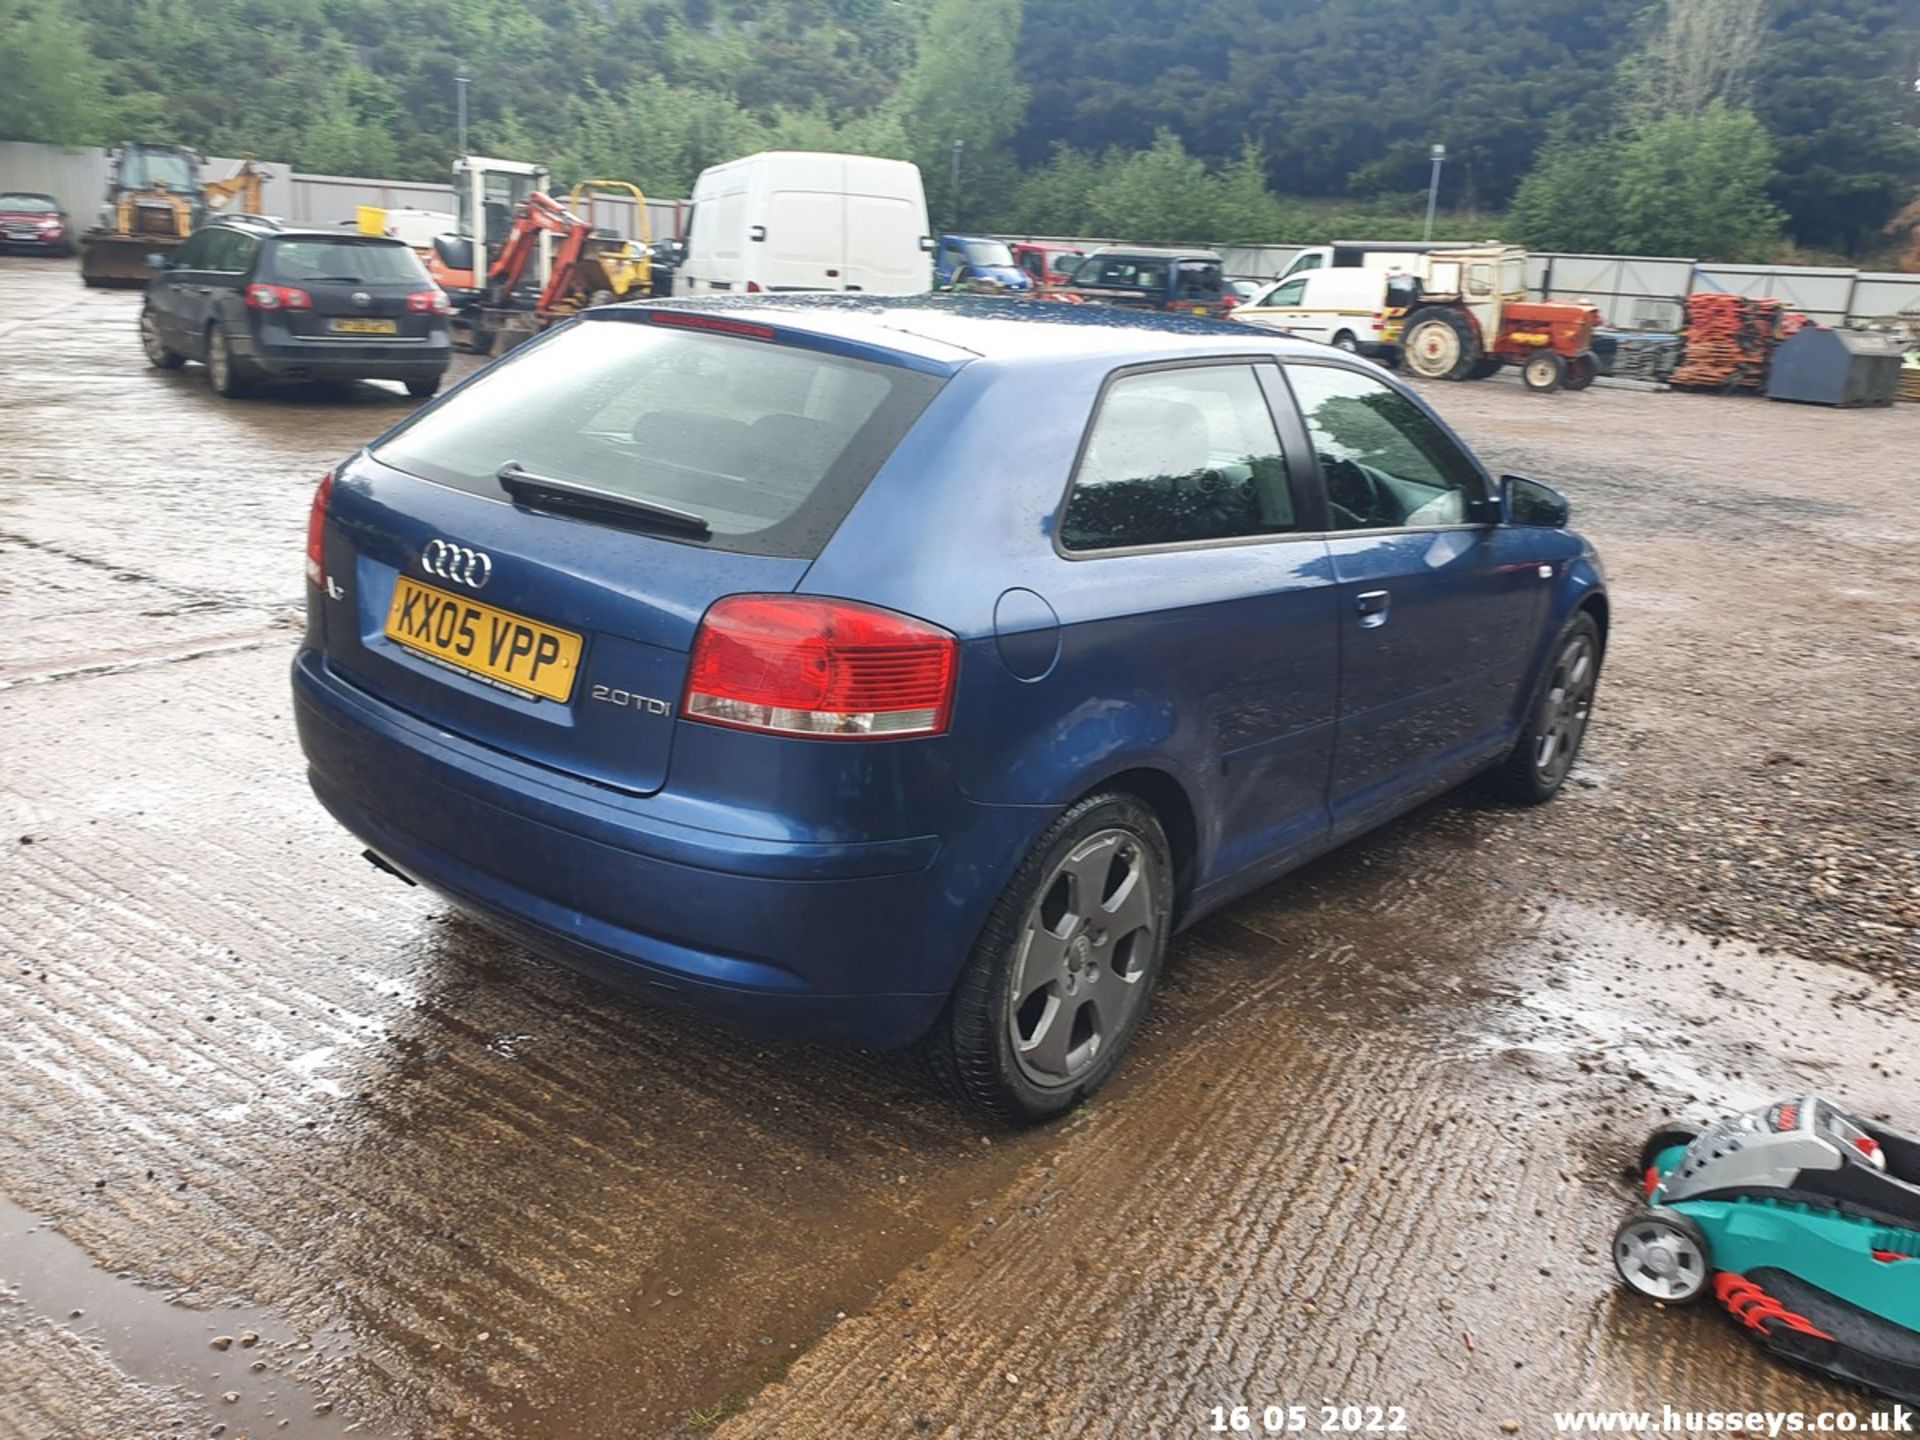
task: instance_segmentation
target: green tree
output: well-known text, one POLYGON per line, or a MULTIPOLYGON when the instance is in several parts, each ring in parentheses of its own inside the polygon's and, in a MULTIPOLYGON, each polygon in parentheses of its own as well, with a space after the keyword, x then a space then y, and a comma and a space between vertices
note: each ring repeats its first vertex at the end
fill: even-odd
POLYGON ((1759 57, 1753 105, 1775 140, 1777 159, 1771 195, 1789 214, 1791 231, 1801 243, 1855 253, 1870 246, 1896 211, 1920 192, 1920 94, 1914 76, 1920 65, 1920 10, 1908 0, 1775 0, 1776 24, 1759 57))
POLYGON ((1027 95, 1014 56, 1021 23, 1021 0, 934 0, 917 58, 902 87, 902 121, 910 152, 921 168, 935 225, 971 225, 1006 203, 1017 179, 1008 144, 1024 117, 1027 95), (959 144, 957 191, 952 182, 955 144, 959 144))
POLYGON ((1615 178, 1615 247, 1627 253, 1689 256, 1726 261, 1762 260, 1777 246, 1782 215, 1766 196, 1773 173, 1773 146, 1753 112, 1715 103, 1697 118, 1673 117, 1639 127, 1620 147, 1615 178))
POLYGON ((1221 242, 1242 243, 1277 243, 1299 224, 1267 186, 1267 162, 1261 147, 1250 141, 1244 143, 1239 154, 1215 175, 1211 237, 1221 242))
POLYGON ((1088 194, 1088 210, 1098 233, 1125 236, 1138 243, 1189 241, 1210 237, 1216 228, 1218 201, 1216 182, 1202 161, 1188 153, 1175 133, 1162 129, 1149 149, 1128 154, 1110 153, 1100 178, 1088 194))
POLYGON ((1578 143, 1564 133, 1548 143, 1518 187, 1510 210, 1510 228, 1516 240, 1538 250, 1578 252, 1607 252, 1613 247, 1617 236, 1616 182, 1620 146, 1610 137, 1578 143))
POLYGON ((5 55, 5 81, 0 86, 0 138, 71 145, 109 142, 115 118, 105 85, 104 68, 91 50, 88 26, 56 0, 0 0, 0 55, 5 55))

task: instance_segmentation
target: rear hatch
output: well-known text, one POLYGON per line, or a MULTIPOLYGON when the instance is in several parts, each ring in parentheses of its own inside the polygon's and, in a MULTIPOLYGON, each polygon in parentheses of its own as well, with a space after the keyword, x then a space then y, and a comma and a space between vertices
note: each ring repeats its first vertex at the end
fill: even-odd
POLYGON ((662 311, 603 311, 520 349, 390 434, 338 473, 323 526, 323 646, 330 669, 355 685, 450 732, 567 773, 644 795, 664 785, 693 640, 708 606, 729 593, 790 593, 853 503, 938 389, 938 374, 864 355, 798 348, 769 326, 662 311))
POLYGON ((447 323, 413 296, 429 296, 435 287, 415 253, 400 242, 369 236, 286 236, 269 241, 254 279, 304 292, 311 305, 283 306, 275 313, 290 335, 298 339, 401 344, 422 342, 447 323))

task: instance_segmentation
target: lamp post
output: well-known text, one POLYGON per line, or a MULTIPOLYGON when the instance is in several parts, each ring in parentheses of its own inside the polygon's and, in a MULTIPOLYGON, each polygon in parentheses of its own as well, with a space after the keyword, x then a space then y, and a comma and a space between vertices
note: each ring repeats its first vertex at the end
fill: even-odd
POLYGON ((464 156, 467 152, 467 87, 470 79, 462 66, 456 70, 455 79, 457 98, 457 150, 459 155, 464 156))
POLYGON ((955 139, 952 143, 950 165, 950 181, 949 202, 953 225, 958 226, 960 220, 959 213, 959 187, 961 160, 964 147, 964 139, 955 139))
POLYGON ((1432 166, 1423 237, 1423 241, 1430 241, 1432 237, 1440 176, 1442 167, 1446 158, 1446 146, 1441 143, 1435 143, 1431 146, 1430 155, 1432 166))

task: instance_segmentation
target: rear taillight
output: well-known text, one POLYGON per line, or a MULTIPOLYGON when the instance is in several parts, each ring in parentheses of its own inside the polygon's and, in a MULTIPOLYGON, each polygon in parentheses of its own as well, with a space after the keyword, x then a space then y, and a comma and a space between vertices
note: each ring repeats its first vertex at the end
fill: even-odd
POLYGON ((311 309, 313 305, 312 296, 300 288, 259 283, 253 283, 248 286, 245 293, 245 303, 247 307, 261 310, 298 309, 311 309))
POLYGON ((409 312, 422 314, 443 315, 449 314, 451 310, 450 302, 444 291, 436 287, 428 290, 413 292, 406 298, 406 307, 409 312))
POLYGON ((750 730, 833 739, 880 739, 941 734, 948 726, 958 665, 958 642, 952 634, 933 625, 886 610, 850 602, 799 597, 746 595, 723 598, 709 609, 694 642, 683 713, 690 720, 750 730))
POLYGON ((762 293, 762 288, 758 282, 753 280, 746 281, 745 289, 746 293, 762 293))
POLYGON ((309 582, 317 586, 324 584, 324 529, 334 476, 330 471, 319 482, 311 503, 307 536, 306 573, 309 582))

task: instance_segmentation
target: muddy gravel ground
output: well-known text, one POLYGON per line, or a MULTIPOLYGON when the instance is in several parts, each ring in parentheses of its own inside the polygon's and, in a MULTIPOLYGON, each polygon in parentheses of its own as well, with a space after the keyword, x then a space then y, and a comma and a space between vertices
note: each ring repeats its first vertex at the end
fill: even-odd
POLYGON ((1560 483, 1609 562, 1617 622, 1587 756, 1559 802, 1524 814, 1452 796, 1202 924, 1176 942, 1158 1011, 1123 1077, 1065 1125, 1027 1134, 986 1127, 927 1094, 901 1060, 776 1047, 636 1007, 529 956, 370 867, 308 796, 287 710, 306 510, 318 474, 409 409, 396 388, 219 401, 198 369, 149 371, 133 334, 138 295, 85 292, 62 264, 0 264, 0 1423, 0 1436, 749 1437, 1202 1437, 1222 1406, 1402 1406, 1415 1436, 1546 1434, 1567 1407, 1885 1413, 1874 1401, 1771 1363, 1712 1307, 1664 1311, 1618 1292, 1606 1253, 1645 1131, 1811 1087, 1920 1125, 1920 837, 1913 770, 1920 747, 1920 406, 1861 414, 1619 389, 1537 398, 1504 379, 1434 388, 1433 399, 1494 464, 1560 483))

